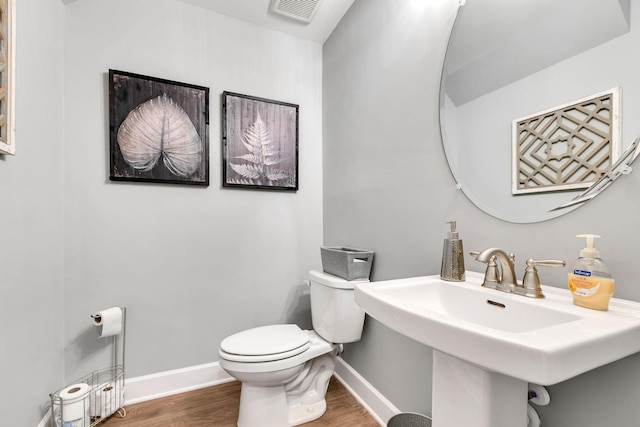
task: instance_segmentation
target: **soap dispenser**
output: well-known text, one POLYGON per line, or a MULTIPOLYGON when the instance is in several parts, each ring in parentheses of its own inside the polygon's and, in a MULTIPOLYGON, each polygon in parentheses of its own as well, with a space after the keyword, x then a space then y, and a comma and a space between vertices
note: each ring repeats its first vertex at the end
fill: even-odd
POLYGON ((610 271, 604 262, 600 257, 599 252, 594 246, 594 239, 601 237, 593 234, 580 234, 575 237, 586 238, 587 246, 581 250, 579 259, 573 263, 568 274, 568 286, 573 296, 573 301, 576 305, 588 308, 605 311, 608 310, 609 301, 614 292, 615 287, 613 278, 610 271))
POLYGON ((452 220, 446 223, 450 224, 450 229, 444 242, 440 279, 448 281, 465 281, 464 253, 462 240, 459 238, 459 234, 456 230, 456 220, 452 220))

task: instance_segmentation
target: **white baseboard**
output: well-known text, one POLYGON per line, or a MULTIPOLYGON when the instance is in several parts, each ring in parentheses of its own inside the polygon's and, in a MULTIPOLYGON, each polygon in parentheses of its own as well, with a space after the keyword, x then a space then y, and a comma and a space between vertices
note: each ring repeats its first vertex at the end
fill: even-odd
POLYGON ((37 427, 48 427, 50 426, 51 410, 50 408, 46 413, 44 417, 42 419, 38 424, 37 427))
POLYGON ((335 376, 356 399, 371 415, 381 426, 386 426, 389 419, 394 415, 401 412, 400 410, 387 399, 363 377, 341 358, 339 356, 336 361, 335 376))
POLYGON ((235 380, 221 368, 218 362, 205 364, 147 375, 133 378, 125 380, 125 404, 128 405, 190 391, 233 381, 235 380))
MULTIPOLYGON (((132 378, 125 380, 125 405, 129 405, 233 381, 235 380, 221 368, 218 362, 204 364, 132 378)), ((400 411, 340 357, 337 357, 335 376, 381 426, 385 426, 389 418, 400 411)), ((47 427, 51 415, 50 410, 36 427, 47 427)))

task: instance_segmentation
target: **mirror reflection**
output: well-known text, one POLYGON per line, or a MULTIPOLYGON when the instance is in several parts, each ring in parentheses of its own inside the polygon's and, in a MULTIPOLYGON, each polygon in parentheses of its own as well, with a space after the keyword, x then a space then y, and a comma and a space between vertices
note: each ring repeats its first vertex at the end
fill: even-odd
POLYGON ((443 71, 441 91, 441 127, 444 146, 450 168, 460 187, 472 202, 489 214, 504 220, 521 223, 543 221, 571 211, 592 198, 619 176, 630 171, 629 164, 638 156, 637 143, 630 143, 638 132, 638 125, 628 118, 640 117, 640 61, 633 53, 640 42, 640 31, 632 25, 637 21, 632 15, 639 8, 630 8, 631 0, 523 0, 516 2, 504 0, 469 0, 460 8, 450 39, 443 71), (594 177, 590 183, 592 187, 513 195, 512 180, 512 125, 514 120, 552 109, 613 88, 620 88, 619 127, 613 128, 611 142, 618 152, 602 168, 603 175, 594 177))

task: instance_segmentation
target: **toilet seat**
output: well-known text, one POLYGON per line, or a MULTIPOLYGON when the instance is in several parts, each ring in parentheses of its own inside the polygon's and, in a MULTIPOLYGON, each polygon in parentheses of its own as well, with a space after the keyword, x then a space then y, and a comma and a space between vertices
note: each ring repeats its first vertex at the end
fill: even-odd
POLYGON ((275 361, 292 357, 301 354, 310 348, 309 334, 294 324, 283 324, 281 325, 272 325, 254 328, 242 331, 228 337, 221 342, 219 352, 222 358, 230 361, 248 363, 275 361))
POLYGON ((275 360, 252 363, 232 360, 237 355, 227 353, 220 348, 217 350, 220 357, 220 366, 227 371, 233 371, 237 373, 268 373, 291 368, 297 365, 302 364, 314 358, 332 351, 338 351, 340 345, 329 343, 312 330, 301 331, 308 337, 309 345, 308 349, 302 351, 298 354, 288 357, 275 360))

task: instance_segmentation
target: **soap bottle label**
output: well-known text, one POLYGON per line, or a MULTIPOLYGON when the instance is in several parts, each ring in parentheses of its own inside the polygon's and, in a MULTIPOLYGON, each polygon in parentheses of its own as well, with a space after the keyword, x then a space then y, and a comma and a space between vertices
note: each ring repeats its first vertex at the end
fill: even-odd
POLYGON ((591 276, 591 272, 586 270, 575 269, 573 274, 579 276, 589 277, 591 276))
POLYGON ((607 310, 610 299, 614 292, 614 279, 609 277, 602 277, 595 275, 591 272, 583 270, 576 270, 568 275, 568 285, 570 290, 573 295, 573 300, 576 305, 599 310, 607 310))

